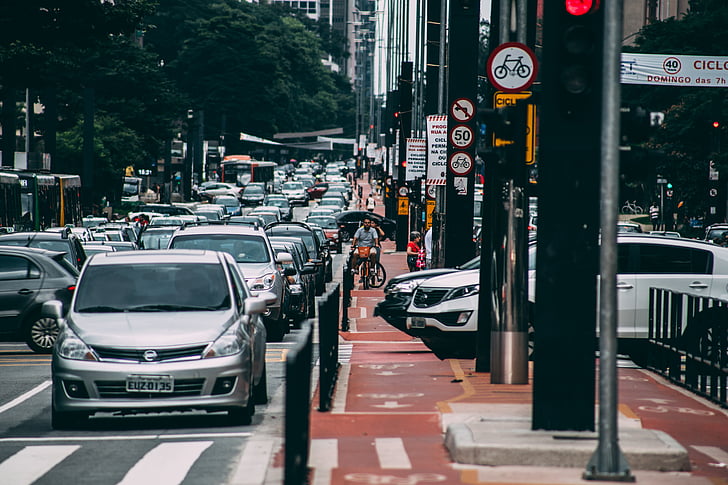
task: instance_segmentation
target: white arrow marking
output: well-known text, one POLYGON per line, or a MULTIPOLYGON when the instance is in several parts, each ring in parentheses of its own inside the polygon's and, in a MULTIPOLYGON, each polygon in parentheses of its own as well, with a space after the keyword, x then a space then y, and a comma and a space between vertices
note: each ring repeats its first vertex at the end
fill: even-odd
POLYGON ((397 373, 390 371, 385 371, 383 372, 375 373, 375 375, 384 376, 393 376, 402 375, 401 373, 397 373))
POLYGON ((638 400, 643 400, 650 401, 657 404, 668 404, 673 401, 669 400, 656 398, 641 398, 638 400))
POLYGON ((410 407, 412 405, 408 404, 400 404, 396 401, 385 401, 385 403, 380 405, 373 405, 373 407, 377 407, 390 409, 406 407, 410 407))

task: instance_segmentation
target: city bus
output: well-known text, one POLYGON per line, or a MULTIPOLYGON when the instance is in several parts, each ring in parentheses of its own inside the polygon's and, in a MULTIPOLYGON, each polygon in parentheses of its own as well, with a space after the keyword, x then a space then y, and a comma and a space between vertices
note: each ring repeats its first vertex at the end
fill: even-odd
POLYGON ((82 224, 81 189, 81 179, 79 175, 59 174, 53 174, 58 184, 59 189, 58 212, 58 225, 62 227, 70 224, 80 228, 82 224))
POLYGON ((233 183, 239 186, 243 187, 252 182, 260 182, 265 183, 268 192, 273 190, 274 173, 278 165, 274 162, 252 160, 248 155, 230 155, 224 157, 221 167, 221 181, 228 183, 233 183))
POLYGON ((21 206, 21 190, 20 179, 17 174, 0 172, 0 232, 8 232, 14 230, 20 226, 22 213, 21 206))
POLYGON ((142 179, 138 177, 124 176, 123 180, 121 202, 136 202, 140 201, 141 187, 142 183, 142 179))
POLYGON ((49 227, 57 226, 59 222, 59 209, 60 201, 59 186, 54 176, 50 174, 31 172, 16 172, 20 179, 21 191, 21 207, 24 230, 39 231, 49 227))

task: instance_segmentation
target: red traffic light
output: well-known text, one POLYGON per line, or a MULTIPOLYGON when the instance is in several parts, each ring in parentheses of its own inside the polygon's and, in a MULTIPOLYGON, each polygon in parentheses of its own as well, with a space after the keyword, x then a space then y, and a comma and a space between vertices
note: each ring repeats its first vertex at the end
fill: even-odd
POLYGON ((570 15, 579 16, 587 14, 593 11, 598 9, 599 5, 599 0, 564 0, 566 10, 570 15))
POLYGON ((393 114, 394 118, 398 118, 399 116, 399 112, 397 111, 396 110, 393 114))
POLYGON ((406 160, 402 160, 400 163, 401 167, 406 167, 407 163, 407 161, 406 160))
POLYGON ((716 121, 714 121, 713 120, 712 125, 715 128, 719 128, 720 126, 720 122, 716 121))

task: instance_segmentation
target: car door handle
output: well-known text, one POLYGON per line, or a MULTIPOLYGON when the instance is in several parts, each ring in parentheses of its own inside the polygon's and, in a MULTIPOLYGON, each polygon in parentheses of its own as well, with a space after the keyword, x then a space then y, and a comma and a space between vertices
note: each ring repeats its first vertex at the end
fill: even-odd
POLYGON ((633 289, 634 287, 634 286, 628 283, 617 283, 617 289, 633 289))
POLYGON ((695 289, 703 289, 708 288, 708 285, 707 284, 697 281, 690 284, 689 287, 695 289))
POLYGON ((27 289, 26 290, 25 288, 18 291, 18 294, 23 295, 28 295, 33 294, 33 290, 27 289))

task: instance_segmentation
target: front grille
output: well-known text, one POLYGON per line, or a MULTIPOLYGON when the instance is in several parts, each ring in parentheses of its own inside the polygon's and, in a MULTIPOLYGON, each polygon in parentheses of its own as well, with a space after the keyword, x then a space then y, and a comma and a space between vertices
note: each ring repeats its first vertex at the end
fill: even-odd
POLYGON ((414 298, 414 305, 419 308, 424 308, 433 306, 441 302, 443 298, 447 293, 448 289, 438 289, 418 288, 415 293, 414 298))
POLYGON ((150 393, 126 392, 126 381, 94 381, 99 394, 102 399, 161 399, 181 397, 200 396, 204 383, 204 378, 198 379, 179 379, 174 381, 174 391, 170 393, 150 393))
POLYGON ((176 348, 152 349, 128 349, 100 347, 93 347, 94 351, 102 361, 119 361, 148 362, 144 357, 144 353, 149 350, 154 350, 157 354, 157 358, 152 361, 157 362, 179 360, 190 360, 200 358, 202 353, 207 345, 176 348))

